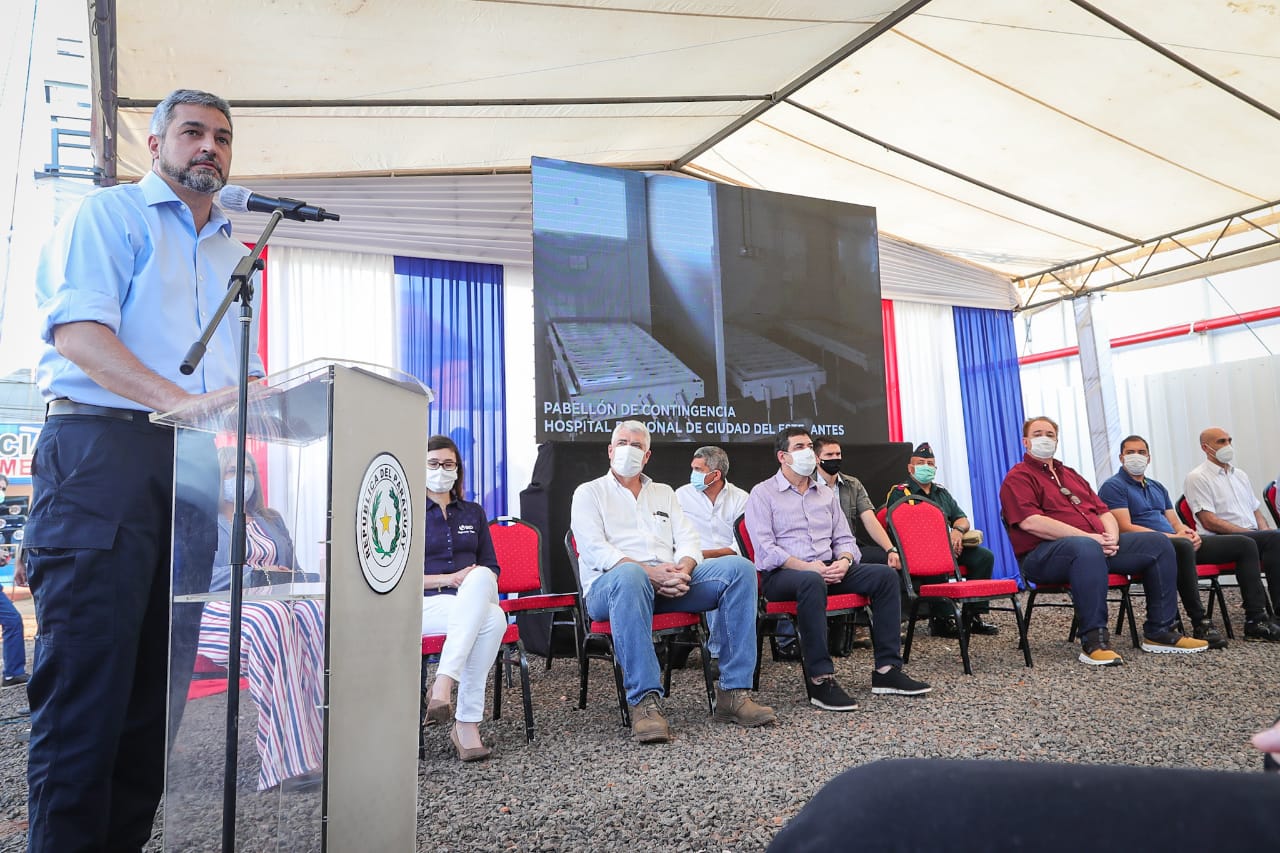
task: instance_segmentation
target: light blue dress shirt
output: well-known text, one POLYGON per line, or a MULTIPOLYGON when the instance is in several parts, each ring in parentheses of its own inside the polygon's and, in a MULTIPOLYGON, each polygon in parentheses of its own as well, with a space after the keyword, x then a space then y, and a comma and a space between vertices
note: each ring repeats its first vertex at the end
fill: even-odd
MULTIPOLYGON (((46 401, 62 397, 88 404, 142 410, 146 407, 102 388, 53 347, 53 328, 69 322, 94 321, 107 326, 146 367, 194 395, 235 384, 238 371, 239 305, 234 303, 210 340, 205 358, 190 376, 182 376, 178 367, 225 295, 230 274, 248 249, 231 237, 231 223, 215 204, 206 226, 197 235, 191 211, 159 176, 150 172, 139 183, 103 189, 87 195, 76 210, 65 217, 40 257, 36 282, 42 337, 47 345, 38 365, 37 382, 46 401)), ((263 376, 263 365, 255 349, 250 358, 250 375, 263 376)), ((251 339, 256 347, 258 318, 255 309, 251 339)), ((260 303, 255 276, 255 306, 260 303)))

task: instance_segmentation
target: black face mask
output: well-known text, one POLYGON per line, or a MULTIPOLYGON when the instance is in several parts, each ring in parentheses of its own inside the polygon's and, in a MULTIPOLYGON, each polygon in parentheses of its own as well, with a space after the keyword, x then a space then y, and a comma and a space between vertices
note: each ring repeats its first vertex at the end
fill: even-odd
POLYGON ((830 475, 835 475, 839 473, 841 469, 841 459, 825 459, 818 462, 823 471, 830 475))

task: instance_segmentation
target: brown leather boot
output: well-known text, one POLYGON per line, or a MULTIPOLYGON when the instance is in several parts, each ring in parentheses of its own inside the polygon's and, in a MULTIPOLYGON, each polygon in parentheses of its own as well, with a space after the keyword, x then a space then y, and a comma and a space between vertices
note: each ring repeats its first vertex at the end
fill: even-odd
POLYGON ((751 697, 751 691, 747 689, 725 690, 717 687, 713 719, 719 722, 732 722, 744 727, 756 727, 778 722, 773 708, 756 703, 751 697))
POLYGON ((670 728, 664 716, 656 693, 649 693, 641 699, 640 703, 630 709, 633 735, 640 743, 666 743, 672 738, 670 728))

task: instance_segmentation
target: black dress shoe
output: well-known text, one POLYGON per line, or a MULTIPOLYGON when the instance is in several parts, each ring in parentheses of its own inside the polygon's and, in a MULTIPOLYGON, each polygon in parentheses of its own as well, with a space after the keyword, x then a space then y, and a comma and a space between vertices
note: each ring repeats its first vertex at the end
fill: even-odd
POLYGON ((946 617, 934 617, 930 619, 929 626, 931 635, 935 637, 952 638, 958 638, 960 635, 958 624, 954 616, 948 616, 946 617))
POLYGON ((1257 620, 1247 621, 1244 630, 1246 640, 1260 640, 1270 642, 1280 642, 1280 624, 1267 618, 1262 618, 1257 620))
POLYGON ((998 634, 1000 629, 997 625, 984 621, 980 615, 975 614, 969 618, 967 625, 970 634, 981 635, 986 635, 986 636, 998 634))

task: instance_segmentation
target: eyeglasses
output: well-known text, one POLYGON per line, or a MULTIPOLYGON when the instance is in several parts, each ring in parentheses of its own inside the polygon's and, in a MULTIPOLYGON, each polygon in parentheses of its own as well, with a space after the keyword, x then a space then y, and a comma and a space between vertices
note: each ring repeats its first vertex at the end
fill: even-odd
POLYGON ((1064 486, 1059 486, 1060 493, 1068 498, 1073 505, 1078 506, 1082 503, 1080 498, 1076 496, 1068 489, 1064 486))
POLYGON ((458 466, 457 462, 450 460, 441 461, 436 459, 428 459, 426 463, 427 470, 437 470, 442 468, 448 471, 456 470, 458 466))

